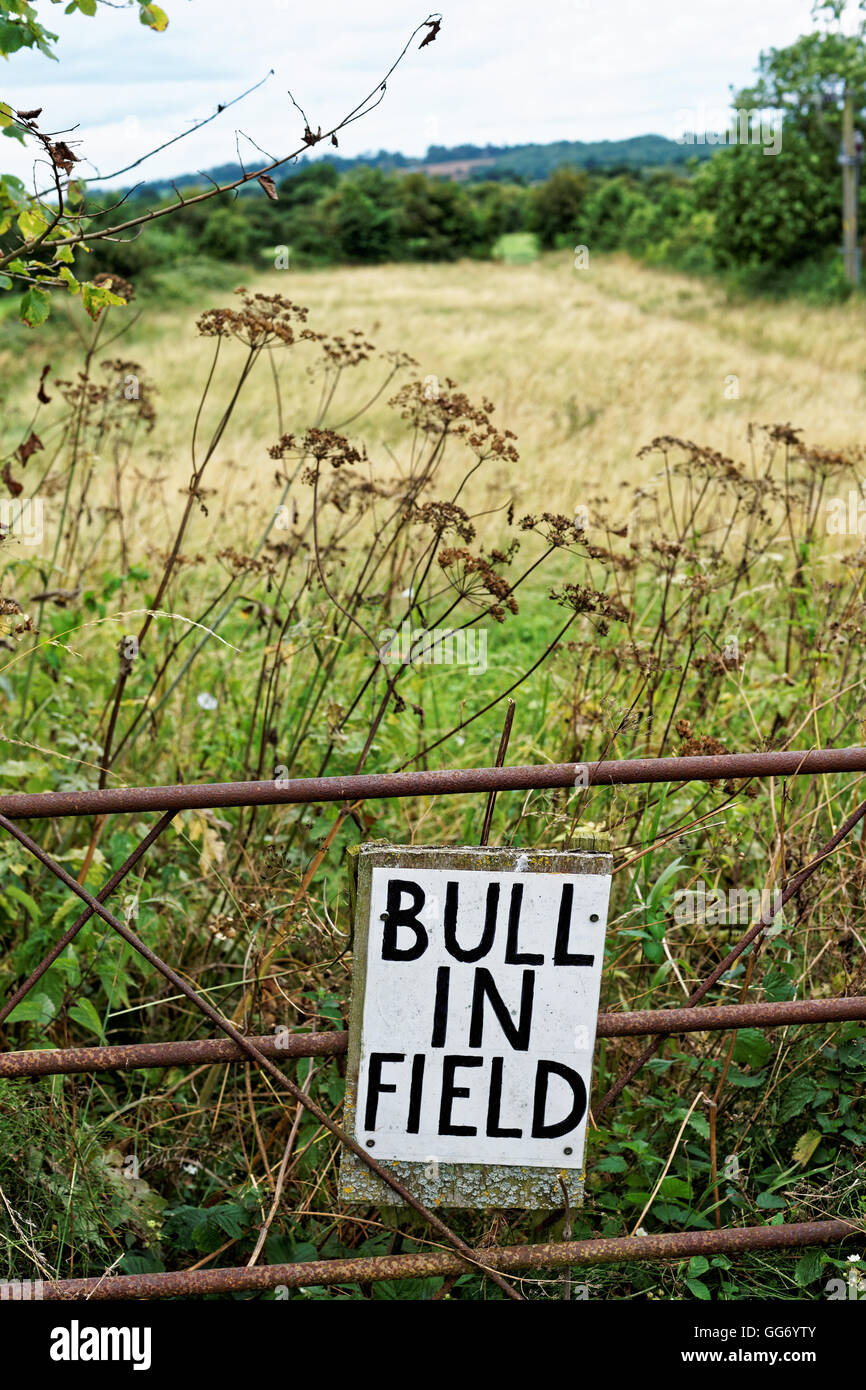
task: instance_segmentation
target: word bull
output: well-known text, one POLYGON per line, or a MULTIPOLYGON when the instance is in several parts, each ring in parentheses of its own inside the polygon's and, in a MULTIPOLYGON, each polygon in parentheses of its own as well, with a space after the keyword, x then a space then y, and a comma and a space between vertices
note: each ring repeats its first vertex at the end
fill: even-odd
MULTIPOLYGON (((422 957, 429 945, 429 931, 419 918, 427 903, 426 894, 419 884, 407 879, 391 878, 387 886, 386 910, 383 914, 382 960, 413 961, 422 957), (406 944, 405 932, 411 933, 411 938, 406 944), (403 897, 411 900, 404 906, 403 897)), ((501 884, 494 882, 488 884, 483 925, 479 939, 472 946, 460 941, 458 933, 458 883, 451 881, 447 883, 442 921, 445 951, 455 960, 468 963, 476 962, 489 954, 496 938, 501 884)), ((552 961, 555 966, 593 966, 595 956, 569 952, 569 940, 574 894, 574 885, 567 883, 562 886, 552 961)), ((545 956, 537 952, 521 951, 519 940, 523 884, 512 885, 507 924, 504 963, 516 965, 544 965, 545 956)))

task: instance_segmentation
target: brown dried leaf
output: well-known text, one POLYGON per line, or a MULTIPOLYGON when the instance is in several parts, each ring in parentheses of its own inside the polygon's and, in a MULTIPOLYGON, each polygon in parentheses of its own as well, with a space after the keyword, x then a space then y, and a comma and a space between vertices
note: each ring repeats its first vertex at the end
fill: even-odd
POLYGON ((17 456, 22 466, 26 465, 29 459, 32 454, 45 448, 35 432, 31 431, 30 435, 26 441, 21 445, 17 451, 17 456))
POLYGON ((269 175, 260 175, 257 181, 263 189, 270 200, 274 201, 278 201, 278 196, 274 181, 269 175))
POLYGON ((70 173, 75 162, 79 162, 78 159, 64 141, 59 141, 54 144, 49 146, 49 152, 56 167, 63 169, 66 174, 70 173))
POLYGON ((433 42, 436 38, 441 28, 441 20, 434 20, 432 21, 425 21, 429 31, 420 44, 419 49, 433 42))
POLYGON ((11 462, 7 459, 2 471, 2 480, 7 486, 11 495, 15 497, 19 496, 23 490, 23 485, 13 478, 11 474, 11 462))

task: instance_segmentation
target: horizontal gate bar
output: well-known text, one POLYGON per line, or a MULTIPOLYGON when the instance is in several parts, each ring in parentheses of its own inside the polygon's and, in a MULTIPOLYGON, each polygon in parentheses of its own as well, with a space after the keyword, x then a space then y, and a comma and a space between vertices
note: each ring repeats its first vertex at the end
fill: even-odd
POLYGON ((844 998, 730 1005, 700 1006, 604 1014, 599 1014, 597 1036, 610 1037, 724 1030, 748 1027, 768 1027, 866 1019, 866 996, 852 996, 844 998))
POLYGON ((866 771, 866 747, 851 748, 636 759, 580 764, 568 763, 514 767, 461 769, 227 783, 212 783, 40 793, 12 793, 0 796, 0 813, 12 819, 30 819, 60 816, 103 815, 119 812, 221 808, 241 806, 337 802, 410 796, 575 787, 580 769, 580 786, 721 780, 822 773, 866 771))
MULTIPOLYGON (((813 1024, 866 1018, 866 995, 846 998, 686 1008, 599 1014, 597 1036, 611 1037, 813 1024)), ((248 1060, 242 1049, 228 1038, 176 1042, 0 1053, 0 1077, 34 1076, 202 1064, 248 1060)), ((348 1033, 338 1031, 325 1033, 295 1033, 255 1037, 250 1040, 263 1053, 271 1058, 340 1055, 347 1051, 348 1033)))
MULTIPOLYGON (((228 1038, 172 1042, 0 1053, 0 1078, 116 1071, 250 1060, 245 1052, 228 1038)), ((251 1042, 266 1056, 273 1058, 308 1057, 345 1054, 349 1035, 341 1030, 327 1033, 293 1033, 250 1038, 251 1042)))
MULTIPOLYGON (((478 1271, 454 1253, 433 1251, 419 1254, 332 1260, 260 1267, 244 1267, 45 1281, 38 1290, 44 1300, 112 1300, 166 1298, 272 1289, 281 1286, 290 1288, 452 1275, 478 1271)), ((837 1243, 858 1231, 853 1223, 836 1219, 797 1224, 612 1238, 507 1247, 478 1248, 473 1253, 479 1265, 504 1273, 634 1261, 682 1259, 698 1255, 727 1254, 837 1243)))

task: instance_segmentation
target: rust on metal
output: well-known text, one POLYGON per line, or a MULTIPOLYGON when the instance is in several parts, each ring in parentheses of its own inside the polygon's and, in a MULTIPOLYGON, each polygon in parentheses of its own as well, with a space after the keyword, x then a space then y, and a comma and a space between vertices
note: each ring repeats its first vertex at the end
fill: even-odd
POLYGON ((859 1020, 866 1019, 866 996, 853 996, 844 998, 676 1008, 605 1014, 599 1014, 597 1035, 607 1037, 713 1031, 750 1027, 768 1027, 827 1023, 852 1019, 859 1020))
MULTIPOLYGON (((0 825, 111 927, 153 967, 242 1049, 264 1071, 281 1086, 342 1144, 356 1154, 408 1205, 420 1215, 466 1259, 475 1260, 471 1249, 445 1221, 408 1190, 390 1170, 379 1163, 353 1138, 312 1100, 309 1094, 277 1067, 243 1034, 151 949, 125 924, 116 917, 24 831, 1 813, 0 825)), ((505 1278, 493 1270, 490 1276, 508 1297, 522 1302, 521 1296, 505 1278)))
MULTIPOLYGON (((171 1042, 0 1053, 0 1077, 56 1075, 208 1064, 249 1060, 248 1055, 240 1046, 227 1038, 171 1042)), ((277 1059, 341 1055, 347 1051, 347 1033, 335 1031, 326 1033, 301 1033, 259 1036, 249 1039, 266 1057, 277 1059)))
MULTIPOLYGON (((346 1034, 338 1033, 246 1038, 104 906, 102 900, 163 829, 156 826, 96 899, 7 817, 32 819, 131 812, 167 812, 221 807, 345 802, 416 796, 573 788, 578 765, 584 774, 583 785, 618 785, 717 780, 866 771, 866 747, 836 749, 605 761, 599 763, 465 769, 273 781, 124 788, 0 796, 0 824, 85 902, 89 911, 78 919, 7 1004, 0 1021, 42 973, 88 917, 97 914, 225 1033, 227 1038, 177 1043, 12 1053, 0 1057, 0 1075, 20 1076, 250 1059, 273 1078, 452 1244, 455 1250, 371 1259, 328 1261, 258 1268, 189 1271, 45 1282, 45 1299, 168 1297, 319 1284, 327 1285, 483 1270, 511 1299, 521 1296, 504 1277, 524 1270, 635 1260, 681 1259, 692 1255, 836 1243, 860 1229, 850 1222, 834 1220, 798 1224, 474 1250, 365 1152, 270 1060, 280 1056, 336 1055, 346 1050, 346 1034)), ((858 998, 696 1008, 711 987, 768 924, 758 921, 694 992, 685 1008, 599 1016, 598 1035, 612 1037, 652 1032, 657 1037, 601 1101, 603 1110, 623 1089, 668 1033, 829 1022, 866 1016, 866 999, 858 998)), ((788 883, 781 901, 791 898, 866 812, 865 802, 845 822, 817 856, 788 883)))
POLYGON ((577 769, 585 769, 586 785, 619 785, 739 779, 758 777, 866 771, 866 747, 851 748, 616 760, 584 764, 566 763, 497 768, 453 769, 281 780, 194 784, 34 793, 13 793, 0 796, 0 814, 18 819, 110 814, 116 812, 139 812, 288 804, 326 803, 430 795, 519 790, 574 788, 577 769))
POLYGON ((657 1261, 817 1245, 837 1244, 858 1231, 857 1225, 839 1218, 805 1223, 598 1239, 507 1247, 478 1248, 471 1252, 475 1267, 451 1252, 432 1251, 418 1254, 341 1259, 259 1267, 241 1267, 45 1281, 40 1288, 45 1301, 154 1299, 344 1284, 453 1275, 481 1271, 513 1275, 525 1270, 558 1269, 573 1265, 593 1266, 623 1262, 657 1261))
MULTIPOLYGON (((774 894, 772 903, 723 959, 692 993, 687 1002, 687 1008, 697 1005, 755 939, 762 937, 778 911, 799 891, 802 886, 866 814, 866 800, 857 806, 813 859, 794 875, 777 899, 774 894)), ((602 1114, 661 1047, 663 1040, 657 1037, 625 1070, 592 1109, 596 1119, 602 1114)))
MULTIPOLYGON (((845 998, 609 1013, 598 1014, 597 1036, 609 1038, 727 1030, 748 1027, 798 1026, 866 1019, 866 995, 845 998)), ((228 1038, 0 1053, 0 1078, 86 1073, 247 1061, 247 1052, 228 1038)), ((348 1049, 348 1033, 336 1032, 254 1036, 249 1040, 267 1057, 272 1059, 344 1055, 348 1049)))
MULTIPOLYGON (((67 946, 92 917, 93 911, 88 906, 60 937, 27 978, 11 995, 0 1010, 0 1025, 4 1022, 12 1011, 44 974, 67 946)), ((112 875, 96 896, 99 902, 105 902, 174 818, 175 812, 170 811, 165 813, 112 875)))

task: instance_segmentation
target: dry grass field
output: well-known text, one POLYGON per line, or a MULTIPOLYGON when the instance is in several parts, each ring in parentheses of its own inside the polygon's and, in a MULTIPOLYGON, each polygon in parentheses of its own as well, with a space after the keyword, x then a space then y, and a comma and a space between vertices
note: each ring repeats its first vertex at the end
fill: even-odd
MULTIPOLYGON (((454 379, 472 400, 493 399, 499 423, 517 434, 520 464, 489 467, 484 485, 491 500, 513 497, 518 508, 543 505, 570 513, 577 504, 602 489, 613 501, 618 484, 642 483, 656 465, 636 460, 637 451, 658 434, 693 439, 741 460, 747 453, 747 424, 789 422, 804 429, 807 440, 842 449, 860 442, 866 393, 862 304, 816 308, 795 302, 730 301, 717 284, 636 264, 624 256, 594 257, 588 270, 575 270, 570 253, 551 253, 530 264, 474 263, 347 268, 237 276, 253 289, 279 293, 310 308, 309 326, 334 335, 359 327, 381 352, 400 348, 417 358, 421 374, 454 379)), ((191 303, 148 300, 132 329, 105 354, 139 361, 159 392, 157 424, 137 465, 163 481, 163 507, 171 509, 190 472, 190 426, 210 364, 212 343, 197 336, 196 317, 207 306, 233 302, 230 292, 202 290, 191 303)), ((207 484, 219 493, 217 516, 195 528, 199 542, 212 535, 214 518, 258 535, 260 518, 250 499, 271 500, 273 470, 266 450, 279 434, 272 378, 259 371, 245 390, 228 434, 208 470, 207 484)), ((54 377, 76 372, 81 348, 71 331, 35 335, 13 325, 0 352, 0 376, 6 380, 1 443, 13 449, 30 416, 35 378, 49 354, 54 377)), ((284 428, 304 428, 315 414, 319 386, 303 370, 314 356, 306 347, 273 357, 280 380, 284 428)), ((349 435, 366 443, 375 467, 392 467, 383 445, 396 446, 401 427, 388 408, 389 388, 349 435)), ((337 426, 381 386, 386 371, 376 359, 353 374, 348 394, 338 398, 325 423, 337 426)), ((228 345, 220 365, 226 381, 234 375, 242 349, 228 345)), ((212 396, 214 415, 225 403, 218 372, 212 396)), ((118 331, 124 311, 116 311, 103 339, 118 331)), ((60 300, 56 318, 70 311, 60 300)), ((159 533, 164 510, 153 519, 159 533)))
MULTIPOLYGON (((202 263, 172 269, 159 289, 91 324, 73 300, 37 336, 7 316, 0 354, 0 440, 7 484, 45 502, 42 549, 9 532, 0 556, 0 776, 5 790, 32 792, 488 765, 499 745, 506 695, 516 701, 508 763, 573 763, 574 788, 498 794, 490 844, 564 849, 584 830, 608 832, 615 857, 602 1009, 676 1006, 727 959, 709 1002, 784 1002, 864 993, 862 775, 590 787, 580 774, 601 758, 846 746, 864 738, 866 552, 857 531, 827 531, 826 500, 851 490, 862 472, 863 302, 828 309, 727 299, 721 286, 607 257, 578 272, 567 253, 537 260, 236 276, 310 308, 308 326, 333 341, 284 345, 286 315, 263 326, 255 304, 233 321, 239 338, 199 337, 195 322, 208 307, 232 304, 232 270, 202 263), (797 881, 796 896, 746 957, 741 919, 677 911, 695 884, 746 897, 797 881), (382 647, 403 625, 483 635, 484 661, 386 660, 382 647), (361 330, 380 351, 334 380, 335 336, 361 330), (393 374, 392 351, 411 354, 437 398, 407 391, 403 415, 387 403, 410 373, 393 374), (518 437, 519 462, 448 384, 451 380, 518 437), (805 448, 786 430, 748 437, 748 425, 789 422, 836 454, 805 448), (637 456, 658 435, 696 442, 637 456), (135 406, 121 389, 131 373, 143 387, 135 406), (46 361, 48 402, 37 408, 37 383, 46 361), (857 831, 824 854, 844 820, 857 831), (150 384, 157 415, 147 431, 150 384), (573 509, 591 506, 586 530, 573 509)), ((339 1208, 332 1140, 309 1117, 287 1132, 285 1100, 253 1071, 156 1070, 0 1083, 0 1187, 16 1236, 0 1242, 0 1278, 145 1272, 254 1261, 278 1171, 287 1176, 264 1255, 270 1263, 393 1251, 394 1233, 374 1208, 360 1218, 339 1208)), ((816 1027, 683 1036, 649 1064, 608 1111, 603 1101, 643 1042, 606 1040, 597 1053, 585 1206, 567 1216, 575 1239, 845 1217, 863 1223, 865 1043, 855 1021, 816 1027)), ((346 851, 359 842, 474 845, 482 829, 483 798, 439 797, 186 814, 128 877, 122 906, 148 944, 247 1032, 341 1026, 351 969, 346 851)), ((197 1033, 191 1010, 94 917, 5 1021, 5 1048, 186 1040, 197 1033)), ((591 1270, 591 1298, 816 1298, 845 1255, 783 1252, 591 1270)), ((0 836, 0 995, 27 977, 72 917, 74 898, 0 836)), ((95 893, 151 827, 140 814, 44 821, 49 851, 95 893)), ((465 1239, 534 1240, 561 1227, 513 1212, 460 1217, 465 1239)), ((338 1116, 344 1085, 338 1058, 307 1074, 315 1103, 338 1116)), ((560 1275, 523 1281, 530 1298, 560 1298, 560 1275)), ((432 1297, 437 1280, 384 1287, 387 1297, 432 1297)), ((454 1296, 475 1300, 491 1292, 467 1274, 454 1296)), ((407 1224, 405 1253, 429 1239, 421 1224, 407 1224)))

